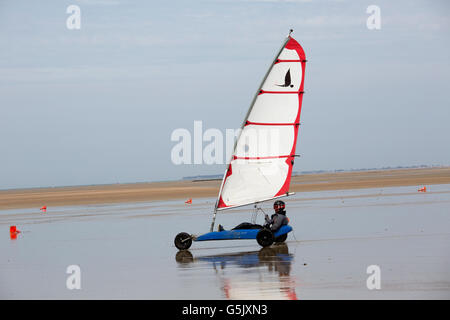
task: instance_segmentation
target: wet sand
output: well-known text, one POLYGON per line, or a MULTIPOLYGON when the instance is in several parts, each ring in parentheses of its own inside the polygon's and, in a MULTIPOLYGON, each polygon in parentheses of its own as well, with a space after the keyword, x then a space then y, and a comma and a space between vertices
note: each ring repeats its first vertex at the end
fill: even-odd
MULTIPOLYGON (((124 184, 89 186, 12 190, 0 191, 0 210, 39 207, 45 205, 49 207, 94 204, 146 202, 150 201, 212 197, 217 196, 221 180, 212 181, 184 181, 124 184)), ((408 169, 388 170, 378 170, 359 172, 324 173, 318 174, 306 174, 292 177, 290 191, 299 192, 373 188, 381 188, 399 186, 415 186, 441 184, 450 184, 450 167, 440 167, 438 168, 408 169)))
MULTIPOLYGON (((0 299, 347 299, 450 299, 450 184, 428 185, 426 193, 417 192, 417 185, 406 186, 300 192, 286 199, 288 216, 293 229, 284 245, 261 249, 255 240, 195 242, 188 251, 178 252, 173 243, 173 238, 179 231, 200 234, 208 231, 215 197, 198 198, 189 206, 178 200, 97 204, 51 207, 45 214, 34 208, 19 208, 0 211, 0 299), (69 278, 67 268, 71 265, 78 265, 81 271, 81 289, 69 290, 66 285, 69 278), (366 269, 372 265, 380 266, 381 288, 369 290, 366 283, 369 276, 366 269), (14 241, 9 238, 9 225, 16 225, 21 232, 14 241)), ((243 207, 218 215, 216 220, 227 229, 251 218, 253 208, 243 207)), ((264 203, 263 210, 270 213, 270 203, 264 203)), ((260 213, 256 222, 261 223, 263 218, 260 213)))

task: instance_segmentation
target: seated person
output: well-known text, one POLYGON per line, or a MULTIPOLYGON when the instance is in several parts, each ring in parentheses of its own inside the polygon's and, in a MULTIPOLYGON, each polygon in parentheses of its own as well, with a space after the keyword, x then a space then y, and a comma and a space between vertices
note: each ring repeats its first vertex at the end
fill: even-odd
MULTIPOLYGON (((275 213, 269 219, 268 215, 265 215, 266 224, 263 226, 246 222, 240 224, 231 230, 248 229, 260 229, 265 227, 269 229, 273 232, 275 232, 282 226, 288 224, 289 220, 286 216, 285 205, 284 201, 277 200, 274 204, 275 213)), ((218 232, 225 231, 222 225, 218 224, 218 232)))
POLYGON ((268 215, 265 215, 265 220, 266 222, 265 227, 269 228, 272 232, 276 232, 281 226, 286 225, 288 224, 289 220, 286 216, 285 205, 286 204, 282 201, 278 200, 274 203, 274 206, 275 214, 272 215, 270 219, 269 219, 268 215))

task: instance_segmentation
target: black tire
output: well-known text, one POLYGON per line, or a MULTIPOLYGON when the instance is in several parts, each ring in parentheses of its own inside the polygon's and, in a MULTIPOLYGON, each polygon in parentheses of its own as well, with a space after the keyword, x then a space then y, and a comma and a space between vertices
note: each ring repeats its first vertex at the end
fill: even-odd
POLYGON ((270 230, 266 229, 261 229, 257 234, 256 239, 259 245, 263 247, 267 247, 273 244, 274 240, 274 236, 272 232, 270 230))
POLYGON ((175 246, 180 250, 184 250, 189 249, 192 243, 192 237, 188 233, 182 232, 181 232, 175 237, 174 242, 175 246))
POLYGON ((275 238, 275 242, 277 243, 281 243, 285 242, 288 236, 287 232, 286 234, 284 234, 280 236, 275 238))

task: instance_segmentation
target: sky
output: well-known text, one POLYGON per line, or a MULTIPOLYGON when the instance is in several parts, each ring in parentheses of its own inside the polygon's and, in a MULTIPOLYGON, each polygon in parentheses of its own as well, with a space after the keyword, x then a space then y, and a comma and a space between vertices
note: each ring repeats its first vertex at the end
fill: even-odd
POLYGON ((173 164, 170 153, 176 142, 171 141, 172 132, 181 127, 193 132, 194 121, 202 121, 203 129, 214 128, 222 130, 239 128, 263 77, 290 28, 294 29, 293 37, 303 46, 307 57, 305 87, 297 152, 300 156, 293 171, 371 168, 420 165, 450 165, 450 4, 445 1, 238 1, 188 1, 63 0, 44 1, 0 0, 0 189, 176 180, 184 176, 223 174, 225 164, 173 164), (370 15, 365 11, 370 4, 380 7, 381 29, 369 30, 365 24, 370 15), (70 15, 66 11, 70 5, 78 5, 81 11, 80 29, 68 30, 66 22, 70 15))

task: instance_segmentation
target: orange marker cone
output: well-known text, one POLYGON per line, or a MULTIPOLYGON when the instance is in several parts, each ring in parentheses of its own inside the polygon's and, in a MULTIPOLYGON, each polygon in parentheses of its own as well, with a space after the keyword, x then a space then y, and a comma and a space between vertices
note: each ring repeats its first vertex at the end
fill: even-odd
POLYGON ((46 205, 45 207, 44 205, 40 210, 44 212, 45 213, 47 209, 46 205))
POLYGON ((188 199, 190 200, 185 201, 185 204, 192 204, 192 198, 188 199))
POLYGON ((16 226, 10 226, 10 237, 13 241, 14 240, 17 238, 17 234, 21 232, 18 230, 17 230, 16 226))

